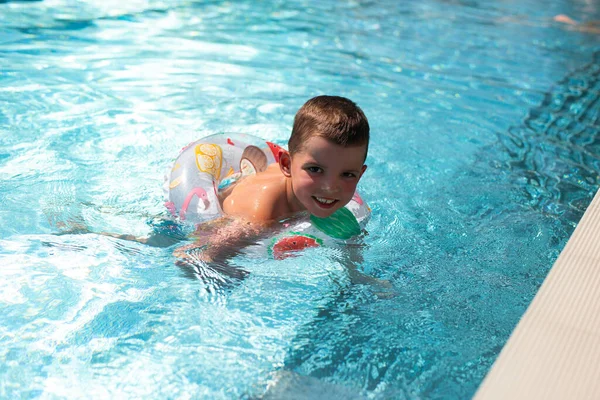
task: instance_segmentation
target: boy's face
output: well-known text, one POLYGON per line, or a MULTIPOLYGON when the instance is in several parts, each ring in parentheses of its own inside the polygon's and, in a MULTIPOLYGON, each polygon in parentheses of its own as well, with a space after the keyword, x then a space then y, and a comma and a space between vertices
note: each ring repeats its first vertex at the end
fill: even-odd
POLYGON ((322 218, 328 217, 337 210, 343 207, 352 199, 359 181, 366 168, 363 163, 365 158, 366 146, 345 147, 332 143, 323 137, 313 136, 304 144, 302 149, 294 154, 288 166, 286 162, 280 163, 282 173, 291 179, 293 192, 296 199, 310 214, 322 218))

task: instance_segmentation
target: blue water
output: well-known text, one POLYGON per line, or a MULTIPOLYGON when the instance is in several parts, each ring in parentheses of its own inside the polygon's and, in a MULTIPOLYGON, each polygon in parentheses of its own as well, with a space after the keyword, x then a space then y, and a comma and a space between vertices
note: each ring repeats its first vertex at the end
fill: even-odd
POLYGON ((600 167, 599 114, 599 36, 551 21, 554 15, 564 13, 579 21, 600 19, 600 7, 593 2, 559 0, 554 2, 446 1, 242 1, 0 1, 0 398, 287 398, 304 393, 309 398, 469 398, 475 391, 557 257, 597 189, 600 167), (331 249, 312 249, 300 257, 279 261, 267 260, 259 245, 246 248, 230 260, 230 266, 251 272, 245 279, 217 289, 175 265, 172 249, 153 248, 92 233, 55 235, 65 226, 85 226, 92 232, 149 234, 154 216, 164 214, 161 188, 163 173, 182 146, 200 137, 223 131, 255 134, 285 145, 295 112, 308 98, 325 92, 355 99, 368 116, 373 131, 367 170, 359 189, 373 210, 359 268, 367 275, 392 282, 393 292, 351 282, 341 252, 331 249))

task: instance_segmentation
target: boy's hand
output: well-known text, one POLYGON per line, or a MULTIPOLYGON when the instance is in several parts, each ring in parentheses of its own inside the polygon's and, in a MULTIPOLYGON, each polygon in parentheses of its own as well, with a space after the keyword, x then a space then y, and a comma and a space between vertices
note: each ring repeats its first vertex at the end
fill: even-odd
POLYGON ((174 250, 173 255, 180 259, 194 261, 212 262, 211 258, 206 250, 209 246, 206 244, 193 243, 188 245, 182 246, 174 250))

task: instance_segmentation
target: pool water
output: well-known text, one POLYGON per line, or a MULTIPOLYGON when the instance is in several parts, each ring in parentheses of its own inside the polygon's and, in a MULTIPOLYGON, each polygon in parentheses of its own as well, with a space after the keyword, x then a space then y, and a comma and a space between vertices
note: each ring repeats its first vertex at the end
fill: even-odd
POLYGON ((467 398, 472 396, 571 234, 599 185, 600 58, 598 36, 552 20, 553 15, 566 14, 579 21, 600 19, 600 8, 595 2, 558 0, 554 2, 444 1, 397 2, 281 0, 267 3, 250 1, 0 1, 0 359, 0 398, 367 398, 467 398), (362 273, 391 283, 392 290, 350 281, 345 253, 335 249, 311 249, 299 257, 276 261, 267 259, 258 244, 239 250, 230 260, 230 267, 250 273, 243 279, 228 279, 225 285, 209 284, 175 264, 174 248, 154 248, 89 232, 148 234, 163 210, 162 176, 181 147, 198 138, 220 132, 246 132, 284 146, 296 111, 311 96, 326 93, 355 99, 368 116, 372 132, 368 168, 359 189, 374 210, 358 265, 362 273), (63 235, 65 227, 87 227, 82 231, 63 235))

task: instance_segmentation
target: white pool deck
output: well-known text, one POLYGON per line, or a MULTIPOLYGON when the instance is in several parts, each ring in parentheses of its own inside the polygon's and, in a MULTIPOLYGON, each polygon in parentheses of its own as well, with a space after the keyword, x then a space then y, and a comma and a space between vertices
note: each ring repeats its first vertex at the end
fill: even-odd
POLYGON ((474 396, 474 400, 511 399, 545 400, 558 399, 600 399, 600 196, 598 192, 536 295, 507 342, 493 366, 474 396))

